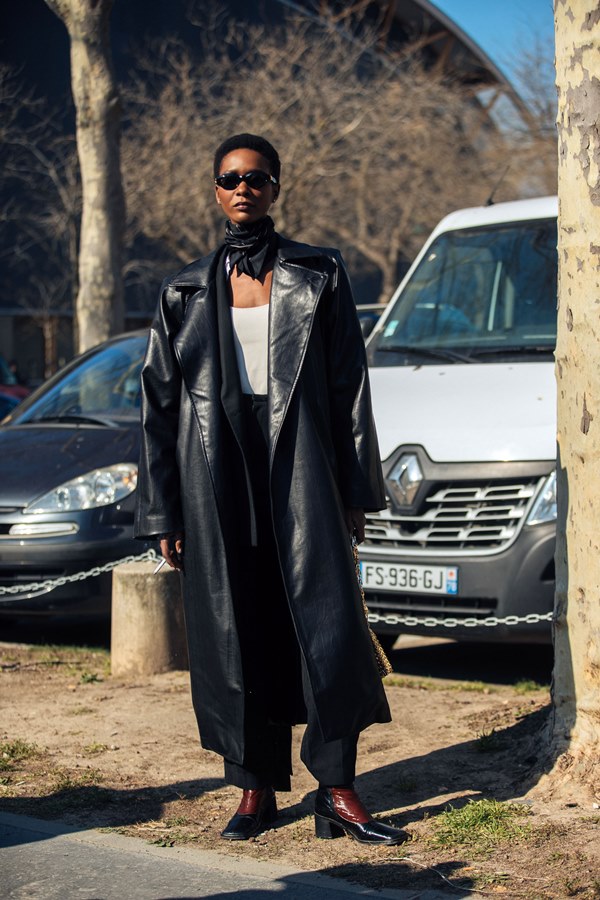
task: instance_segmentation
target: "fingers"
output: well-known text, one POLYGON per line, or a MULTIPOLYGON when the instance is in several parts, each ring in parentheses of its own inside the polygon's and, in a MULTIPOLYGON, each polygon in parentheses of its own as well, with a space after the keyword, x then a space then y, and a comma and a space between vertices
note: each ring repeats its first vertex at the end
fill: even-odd
POLYGON ((181 532, 177 532, 160 539, 160 545, 161 553, 168 565, 172 568, 180 571, 183 570, 184 542, 184 537, 181 532))
POLYGON ((174 551, 170 546, 169 542, 169 538, 163 538, 160 542, 160 547, 162 556, 166 561, 169 566, 174 569, 178 568, 178 565, 176 563, 174 551))

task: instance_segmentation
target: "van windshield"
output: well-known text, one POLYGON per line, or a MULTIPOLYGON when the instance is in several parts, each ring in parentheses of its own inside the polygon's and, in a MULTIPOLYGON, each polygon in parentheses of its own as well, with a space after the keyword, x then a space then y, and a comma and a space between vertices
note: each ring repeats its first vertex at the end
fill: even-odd
POLYGON ((443 234, 434 241, 406 284, 386 318, 375 330, 368 344, 369 364, 375 366, 427 364, 446 362, 496 362, 506 359, 538 360, 553 357, 556 337, 557 271, 557 227, 554 219, 451 231, 443 234))

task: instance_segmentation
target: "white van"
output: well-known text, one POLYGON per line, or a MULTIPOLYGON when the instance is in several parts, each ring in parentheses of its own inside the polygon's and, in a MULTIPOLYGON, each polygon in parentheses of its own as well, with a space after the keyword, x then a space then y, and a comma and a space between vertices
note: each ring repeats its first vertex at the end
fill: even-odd
POLYGON ((362 578, 372 626, 388 648, 401 632, 484 641, 550 642, 552 636, 548 615, 553 609, 556 514, 556 446, 554 353, 556 334, 557 270, 557 197, 547 197, 455 211, 443 219, 432 233, 366 341, 373 401, 388 498, 387 510, 367 516, 366 540, 360 548, 362 578), (493 620, 530 615, 530 621, 496 624, 493 620))

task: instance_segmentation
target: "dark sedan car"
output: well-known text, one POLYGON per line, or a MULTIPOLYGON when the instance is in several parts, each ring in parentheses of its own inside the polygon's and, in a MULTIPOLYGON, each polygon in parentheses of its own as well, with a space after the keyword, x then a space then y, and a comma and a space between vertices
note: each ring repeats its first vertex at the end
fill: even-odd
MULTIPOLYGON (((90 569, 144 550, 144 545, 132 538, 132 531, 139 445, 139 375, 147 339, 146 332, 134 332, 113 339, 79 357, 25 399, 0 426, 0 449, 3 461, 3 476, 0 488, 0 586, 36 583, 90 569)), ((66 610, 81 612, 109 611, 111 574, 106 574, 53 588, 40 588, 16 595, 0 593, 0 613, 17 614, 66 610)))
MULTIPOLYGON (((139 441, 140 372, 147 340, 146 330, 118 336, 81 355, 28 396, 0 425, 0 451, 3 461, 3 477, 0 483, 0 587, 31 585, 84 572, 122 558, 143 553, 148 547, 132 538, 139 441)), ((86 613, 110 612, 111 575, 107 573, 53 587, 40 587, 16 594, 0 592, 0 616, 66 612, 86 613)))

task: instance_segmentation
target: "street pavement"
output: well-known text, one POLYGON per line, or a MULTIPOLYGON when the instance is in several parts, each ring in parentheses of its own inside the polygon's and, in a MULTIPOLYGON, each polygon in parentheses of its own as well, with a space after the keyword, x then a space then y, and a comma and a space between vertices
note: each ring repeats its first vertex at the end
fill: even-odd
POLYGON ((65 824, 0 812, 0 897, 4 900, 191 900, 198 897, 207 900, 231 897, 241 900, 274 900, 276 893, 284 900, 356 900, 361 897, 395 900, 445 900, 468 895, 469 891, 397 890, 374 891, 320 874, 296 870, 272 863, 226 856, 219 853, 182 847, 162 848, 137 839, 100 831, 78 829, 65 824))

